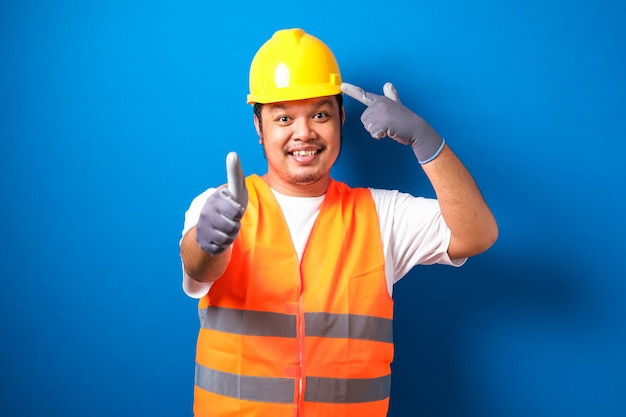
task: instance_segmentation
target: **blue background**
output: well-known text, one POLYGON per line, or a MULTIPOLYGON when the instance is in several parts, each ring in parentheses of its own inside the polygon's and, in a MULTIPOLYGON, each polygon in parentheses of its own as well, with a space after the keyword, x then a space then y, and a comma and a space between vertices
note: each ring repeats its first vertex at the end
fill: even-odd
MULTIPOLYGON (((626 274, 623 259, 625 229, 626 53, 626 4, 619 0, 526 0, 522 2, 435 0, 264 3, 257 1, 0 1, 0 181, 2 253, 0 257, 0 414, 8 416, 190 416, 191 411, 195 339, 198 325, 195 301, 183 295, 178 247, 184 212, 194 195, 225 180, 224 157, 229 150, 239 151, 246 173, 264 173, 265 164, 252 123, 252 111, 245 101, 248 67, 255 51, 276 29, 301 26, 334 49, 346 81, 379 93, 385 81, 393 81, 405 103, 432 124, 447 140, 474 175, 500 224, 500 239, 490 251, 470 260, 463 268, 417 267, 396 286, 396 353, 390 416, 471 416, 626 416, 626 274)), ((357 120, 364 106, 347 99, 344 147, 333 176, 355 185, 391 188, 429 196, 434 195, 411 152, 389 140, 373 141, 357 120)))

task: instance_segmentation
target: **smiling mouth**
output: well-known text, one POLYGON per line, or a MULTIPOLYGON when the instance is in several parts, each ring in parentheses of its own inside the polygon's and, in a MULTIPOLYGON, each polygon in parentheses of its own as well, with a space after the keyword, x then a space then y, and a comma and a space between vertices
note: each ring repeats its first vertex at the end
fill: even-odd
POLYGON ((312 156, 317 154, 322 150, 299 150, 295 151, 289 152, 290 155, 298 157, 303 157, 312 156))

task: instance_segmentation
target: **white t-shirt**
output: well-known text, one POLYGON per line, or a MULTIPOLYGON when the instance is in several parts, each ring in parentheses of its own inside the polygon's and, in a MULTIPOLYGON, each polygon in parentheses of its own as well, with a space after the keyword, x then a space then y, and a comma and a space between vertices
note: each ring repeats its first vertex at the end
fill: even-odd
MULTIPOLYGON (((393 190, 370 189, 378 214, 383 245, 388 291, 392 294, 393 284, 402 278, 415 265, 441 264, 461 266, 467 259, 451 260, 447 253, 450 237, 450 231, 443 218, 437 200, 419 197, 393 190)), ((272 190, 281 208, 291 234, 292 241, 300 259, 323 200, 324 196, 307 198, 286 196, 272 190)), ((197 224, 201 210, 207 198, 216 189, 210 188, 195 198, 186 213, 182 237, 197 224)), ((194 298, 200 298, 208 292, 211 284, 197 282, 188 277, 183 268, 183 288, 186 294, 194 298)))

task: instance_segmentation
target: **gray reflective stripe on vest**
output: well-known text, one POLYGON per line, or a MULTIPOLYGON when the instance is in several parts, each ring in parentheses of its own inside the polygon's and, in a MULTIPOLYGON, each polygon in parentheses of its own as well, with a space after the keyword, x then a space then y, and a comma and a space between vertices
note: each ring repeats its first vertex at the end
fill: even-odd
MULTIPOLYGON (((257 336, 296 337, 296 315, 267 312, 233 309, 210 306, 199 310, 200 323, 202 328, 236 334, 257 336)), ((316 337, 347 338, 377 341, 391 343, 393 339, 393 328, 391 319, 370 316, 346 314, 317 313, 305 313, 305 335, 316 337)))
POLYGON ((351 379, 316 377, 306 377, 306 391, 304 400, 311 402, 338 403, 358 403, 376 401, 385 399, 389 397, 391 386, 391 374, 385 376, 376 378, 363 378, 351 379))
POLYGON ((195 378, 195 385, 206 391, 225 396, 243 400, 278 403, 294 403, 294 379, 288 378, 278 378, 264 377, 244 376, 215 370, 208 368, 196 363, 195 378))
POLYGON ((393 340, 393 331, 392 320, 378 317, 360 315, 346 314, 316 313, 305 313, 305 330, 306 336, 317 336, 335 338, 346 338, 378 341, 391 343, 393 340))
MULTIPOLYGON (((210 369, 196 363, 195 383, 198 387, 206 391, 225 396, 243 400, 276 403, 294 403, 294 378, 280 378, 245 376, 210 369)), ((351 379, 316 377, 306 377, 306 390, 304 400, 310 402, 339 403, 343 404, 368 402, 382 400, 388 398, 391 385, 391 374, 376 378, 361 378, 351 379)))
POLYGON ((296 338, 296 316, 284 314, 267 312, 233 309, 210 306, 205 309, 199 309, 200 324, 202 328, 236 334, 256 336, 266 336, 285 337, 296 338))

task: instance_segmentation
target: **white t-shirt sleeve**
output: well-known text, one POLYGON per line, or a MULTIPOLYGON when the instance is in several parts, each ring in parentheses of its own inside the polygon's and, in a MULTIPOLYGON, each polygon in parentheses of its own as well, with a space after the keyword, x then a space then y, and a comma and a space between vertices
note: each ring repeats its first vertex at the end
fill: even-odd
POLYGON ((421 197, 415 197, 409 194, 393 190, 370 189, 375 202, 379 218, 385 254, 387 278, 390 284, 395 283, 405 275, 416 265, 442 264, 456 266, 461 266, 467 259, 454 260, 450 259, 447 252, 450 240, 451 232, 444 220, 437 200, 421 197))
MULTIPOLYGON (((185 214, 184 225, 179 245, 186 233, 197 224, 202 208, 207 199, 215 190, 215 188, 209 188, 193 200, 185 214)), ((206 295, 211 287, 211 283, 204 283, 191 279, 186 273, 181 259, 183 278, 182 286, 185 293, 190 297, 199 299, 206 295)))
POLYGON ((215 188, 209 188, 199 195, 194 198, 185 214, 183 232, 182 230, 181 240, 188 231, 196 225, 199 219, 202 208, 207 199, 215 190, 215 188))

